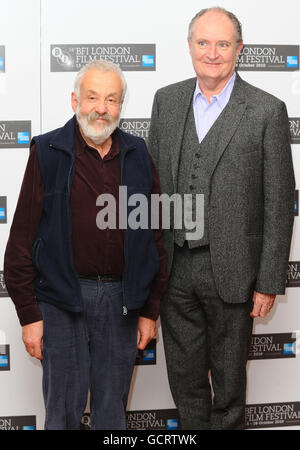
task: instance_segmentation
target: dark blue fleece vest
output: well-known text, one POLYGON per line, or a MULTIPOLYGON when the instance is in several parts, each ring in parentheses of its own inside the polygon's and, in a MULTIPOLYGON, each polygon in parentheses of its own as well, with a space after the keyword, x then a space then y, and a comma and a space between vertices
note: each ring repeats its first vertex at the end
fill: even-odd
MULTIPOLYGON (((64 127, 33 138, 31 145, 36 145, 41 173, 44 185, 44 199, 42 215, 37 235, 33 247, 33 261, 37 271, 37 276, 35 280, 35 291, 37 300, 48 302, 66 310, 77 312, 82 311, 82 297, 77 273, 73 263, 72 238, 72 229, 70 205, 70 194, 75 168, 74 134, 76 121, 75 115, 64 127)), ((150 291, 150 284, 158 270, 159 260, 152 229, 149 225, 147 229, 126 229, 124 246, 125 256, 125 267, 123 275, 123 288, 124 306, 129 309, 141 308, 147 299, 150 291)), ((145 143, 142 139, 123 132, 117 128, 120 148, 121 185, 127 187, 127 196, 142 193, 148 197, 148 216, 151 221, 151 206, 150 197, 153 183, 151 163, 145 143)), ((127 220, 130 213, 136 206, 127 208, 127 220)))

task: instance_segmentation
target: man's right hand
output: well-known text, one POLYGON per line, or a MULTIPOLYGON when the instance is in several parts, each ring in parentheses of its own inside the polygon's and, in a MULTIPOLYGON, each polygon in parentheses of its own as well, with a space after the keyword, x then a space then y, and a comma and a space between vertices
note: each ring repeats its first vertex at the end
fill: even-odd
POLYGON ((22 327, 22 338, 25 345, 27 351, 31 356, 35 357, 40 360, 42 360, 42 349, 43 327, 43 320, 31 323, 22 327))

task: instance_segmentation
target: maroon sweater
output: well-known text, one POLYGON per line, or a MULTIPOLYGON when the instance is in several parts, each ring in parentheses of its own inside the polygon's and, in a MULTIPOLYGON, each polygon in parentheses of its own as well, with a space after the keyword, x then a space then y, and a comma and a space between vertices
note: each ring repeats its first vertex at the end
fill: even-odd
MULTIPOLYGON (((112 143, 109 153, 102 159, 97 150, 89 146, 84 140, 77 124, 75 132, 76 165, 70 200, 72 220, 73 255, 75 268, 80 276, 95 276, 99 274, 109 274, 122 275, 124 267, 124 230, 118 228, 101 230, 96 226, 96 217, 101 208, 96 205, 96 199, 100 194, 109 193, 116 198, 116 210, 118 214, 118 192, 120 183, 119 146, 117 134, 113 132, 112 143)), ((4 276, 8 292, 14 302, 21 325, 25 325, 42 319, 34 293, 34 280, 36 272, 32 262, 32 247, 38 228, 43 207, 44 191, 36 149, 34 145, 30 153, 11 229, 4 260, 4 276)), ((162 230, 154 230, 154 236, 157 247, 160 263, 159 271, 152 283, 149 297, 140 315, 156 320, 159 314, 161 299, 166 290, 168 277, 166 254, 162 240, 162 230)), ((153 183, 152 193, 160 193, 160 185, 156 170, 152 161, 153 183)))

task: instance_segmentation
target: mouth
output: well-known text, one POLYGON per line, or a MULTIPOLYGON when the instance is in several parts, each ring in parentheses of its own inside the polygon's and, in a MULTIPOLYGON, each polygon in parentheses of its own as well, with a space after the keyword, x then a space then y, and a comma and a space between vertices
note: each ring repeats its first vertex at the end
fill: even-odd
POLYGON ((205 62, 206 65, 210 67, 218 67, 222 64, 221 63, 217 63, 205 62))
POLYGON ((110 117, 107 117, 107 115, 100 116, 100 115, 96 113, 92 113, 88 119, 89 123, 91 124, 95 123, 97 124, 110 123, 110 117))

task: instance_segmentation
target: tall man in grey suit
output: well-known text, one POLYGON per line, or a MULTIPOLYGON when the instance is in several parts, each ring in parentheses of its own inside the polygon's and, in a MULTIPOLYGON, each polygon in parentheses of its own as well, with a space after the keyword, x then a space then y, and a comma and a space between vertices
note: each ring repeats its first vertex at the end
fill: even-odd
POLYGON ((188 240, 186 234, 187 228, 165 230, 165 243, 168 254, 170 275, 169 288, 162 307, 161 320, 170 386, 184 429, 244 429, 244 412, 246 392, 246 365, 254 317, 265 317, 272 307, 277 294, 284 294, 287 267, 293 223, 294 179, 287 112, 283 102, 271 95, 243 81, 235 71, 236 61, 243 44, 240 22, 233 14, 221 8, 211 8, 199 12, 190 23, 188 42, 196 77, 159 89, 155 96, 152 114, 149 147, 159 172, 162 192, 171 196, 175 194, 204 194, 204 233, 200 239, 188 240), (208 375, 210 370, 212 391, 208 375))

